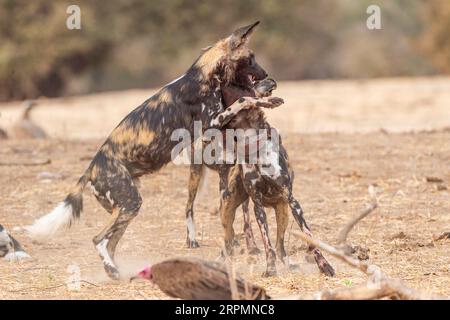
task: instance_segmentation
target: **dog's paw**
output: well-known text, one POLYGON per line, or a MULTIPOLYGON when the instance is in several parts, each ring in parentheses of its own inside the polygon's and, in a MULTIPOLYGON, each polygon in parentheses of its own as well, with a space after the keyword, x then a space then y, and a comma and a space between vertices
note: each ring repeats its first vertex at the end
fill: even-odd
POLYGON ((269 102, 273 105, 273 108, 280 106, 283 104, 284 104, 284 100, 282 98, 276 97, 270 97, 268 98, 269 102))
POLYGON ((188 248, 195 249, 193 248, 198 248, 200 247, 199 243, 195 240, 189 240, 189 238, 186 242, 188 248))
POLYGON ((267 98, 261 98, 256 101, 255 106, 255 107, 270 108, 275 108, 283 104, 284 102, 284 100, 280 98, 276 97, 271 97, 267 98))
POLYGON ((317 265, 320 271, 320 272, 329 277, 334 277, 335 275, 335 271, 333 267, 327 262, 317 265))

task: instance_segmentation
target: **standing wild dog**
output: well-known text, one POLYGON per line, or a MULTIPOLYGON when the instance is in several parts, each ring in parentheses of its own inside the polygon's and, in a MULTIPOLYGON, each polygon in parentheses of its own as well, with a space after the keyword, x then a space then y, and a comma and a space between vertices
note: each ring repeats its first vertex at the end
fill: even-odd
POLYGON ((238 29, 229 36, 204 51, 184 75, 165 86, 154 95, 125 117, 113 131, 98 151, 91 163, 70 194, 50 213, 34 222, 32 226, 27 227, 28 231, 38 237, 49 236, 64 226, 70 226, 73 220, 79 217, 82 210, 82 193, 88 181, 98 201, 112 216, 111 222, 92 240, 103 262, 105 270, 113 280, 121 277, 114 261, 115 249, 130 222, 138 213, 143 202, 136 185, 136 179, 143 175, 157 171, 171 160, 172 149, 179 143, 171 139, 172 132, 176 129, 187 129, 193 136, 195 120, 202 121, 203 129, 212 128, 222 128, 241 110, 254 107, 256 103, 263 103, 267 106, 279 105, 281 99, 265 98, 243 98, 224 110, 222 102, 221 87, 234 82, 236 75, 243 71, 247 73, 246 84, 250 89, 258 72, 266 73, 255 61, 254 56, 247 46, 248 39, 257 23, 238 29))
MULTIPOLYGON (((186 243, 189 248, 198 248, 199 245, 195 238, 194 203, 201 181, 204 177, 206 168, 218 172, 230 169, 235 164, 219 164, 215 163, 209 164, 204 163, 200 164, 193 163, 190 167, 190 173, 188 185, 188 199, 186 207, 187 237, 186 243)), ((271 95, 272 91, 276 89, 276 82, 271 79, 262 80, 258 77, 254 80, 258 81, 252 89, 248 91, 247 86, 237 85, 241 83, 245 83, 241 77, 246 77, 246 74, 238 74, 236 78, 235 84, 226 86, 222 88, 222 96, 225 107, 231 106, 239 98, 246 96, 251 97, 267 97, 271 95)), ((249 213, 249 201, 248 199, 242 203, 242 208, 244 220, 244 233, 247 249, 250 254, 255 254, 259 253, 254 237, 251 225, 249 213)), ((242 111, 222 129, 222 133, 225 138, 225 130, 237 121, 241 123, 246 114, 242 111)), ((221 194, 227 184, 226 180, 220 182, 219 187, 221 194)), ((220 175, 226 179, 227 174, 220 175)), ((202 144, 206 145, 207 141, 202 144)))
MULTIPOLYGON (((245 161, 236 162, 233 166, 225 164, 218 166, 221 194, 220 214, 225 233, 225 246, 227 253, 231 255, 233 251, 234 230, 233 225, 236 208, 252 199, 256 220, 260 229, 266 253, 267 267, 264 275, 268 276, 276 274, 275 260, 277 255, 287 266, 291 266, 284 247, 284 238, 288 222, 288 215, 289 209, 301 230, 311 236, 311 232, 304 218, 302 209, 298 201, 294 198, 292 188, 294 176, 289 164, 287 152, 279 136, 266 120, 264 112, 260 107, 241 111, 223 128, 235 130, 235 136, 231 137, 226 134, 226 139, 235 138, 245 143, 244 153, 245 161), (276 253, 270 241, 267 219, 264 207, 271 207, 275 210, 277 226, 276 253), (250 156, 251 144, 258 147, 258 157, 256 162, 250 162, 250 156), (246 133, 238 137, 237 129, 242 129, 246 133), (274 139, 270 136, 275 132, 274 139), (266 134, 265 138, 260 134, 266 134)), ((222 89, 226 105, 231 105, 243 97, 269 95, 276 87, 275 81, 267 79, 255 86, 255 91, 232 86, 222 89)), ((334 276, 334 270, 323 256, 319 249, 309 245, 308 250, 312 253, 320 271, 329 276, 334 276)), ((225 141, 222 145, 227 145, 225 141)))

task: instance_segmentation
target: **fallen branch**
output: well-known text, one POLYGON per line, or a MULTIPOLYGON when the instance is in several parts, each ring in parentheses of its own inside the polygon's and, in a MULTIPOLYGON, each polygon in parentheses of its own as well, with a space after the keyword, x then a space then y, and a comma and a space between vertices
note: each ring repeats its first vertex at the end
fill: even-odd
POLYGON ((374 300, 383 298, 389 296, 395 296, 395 292, 388 291, 384 288, 370 288, 366 286, 356 286, 358 287, 339 289, 334 290, 326 289, 312 294, 306 295, 299 295, 283 297, 282 299, 293 300, 374 300))
POLYGON ((450 239, 450 232, 444 232, 444 233, 436 235, 433 236, 433 240, 436 241, 442 240, 445 239, 450 239))
POLYGON ((69 284, 78 282, 87 284, 92 286, 99 287, 99 285, 93 283, 86 280, 76 280, 78 281, 73 281, 67 282, 52 286, 46 287, 38 287, 34 286, 21 288, 22 289, 12 290, 6 290, 10 293, 17 293, 25 291, 34 290, 42 290, 40 291, 46 290, 50 290, 55 289, 66 286, 69 284))
POLYGON ((371 202, 363 212, 359 215, 353 218, 348 224, 343 227, 339 234, 338 239, 338 244, 345 245, 346 245, 349 232, 353 229, 356 224, 371 213, 372 212, 378 207, 378 201, 377 199, 375 190, 373 186, 371 186, 373 185, 369 186, 369 194, 371 198, 371 202))
POLYGON ((401 280, 388 278, 378 266, 366 263, 353 258, 349 256, 332 246, 319 240, 314 239, 299 231, 293 231, 293 233, 309 244, 321 249, 338 259, 363 272, 368 276, 367 286, 368 290, 363 290, 360 288, 346 289, 351 291, 344 293, 345 289, 340 289, 340 291, 322 291, 314 295, 317 298, 324 299, 328 297, 332 297, 336 298, 346 296, 347 298, 364 296, 374 299, 385 297, 390 297, 395 296, 400 299, 411 300, 431 300, 446 299, 446 298, 433 294, 412 289, 404 285, 401 280))

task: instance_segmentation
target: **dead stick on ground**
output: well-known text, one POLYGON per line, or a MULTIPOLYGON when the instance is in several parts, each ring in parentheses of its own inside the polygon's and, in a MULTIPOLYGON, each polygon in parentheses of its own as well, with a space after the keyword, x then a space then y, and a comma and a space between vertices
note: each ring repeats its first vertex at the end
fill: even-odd
POLYGON ((434 235, 433 238, 434 241, 437 241, 445 239, 450 239, 450 232, 445 232, 439 235, 434 235))
POLYGON ((49 159, 45 160, 32 162, 0 162, 0 166, 37 166, 51 164, 51 160, 49 159))
POLYGON ((349 233, 357 223, 367 216, 372 212, 378 207, 378 201, 376 195, 375 189, 372 185, 370 186, 369 187, 369 194, 371 198, 371 202, 363 212, 359 215, 353 218, 348 224, 343 227, 339 234, 338 239, 338 244, 345 246, 347 242, 347 238, 349 233))
POLYGON ((395 296, 395 293, 388 291, 384 288, 370 288, 364 285, 351 288, 346 288, 333 290, 327 289, 311 294, 307 295, 293 295, 280 298, 286 300, 371 300, 380 299, 389 296, 395 296))
POLYGON ((58 285, 46 287, 38 287, 34 286, 30 287, 25 287, 20 289, 14 290, 8 290, 9 293, 15 293, 32 290, 50 290, 66 286, 69 284, 78 282, 87 284, 92 286, 99 287, 99 285, 93 283, 85 280, 76 280, 78 281, 74 281, 63 283, 58 285))
MULTIPOLYGON (((395 296, 401 299, 414 300, 445 299, 446 298, 433 294, 419 291, 406 287, 400 280, 387 277, 378 266, 369 264, 358 260, 348 256, 339 250, 332 246, 319 240, 314 239, 299 231, 292 232, 303 240, 312 245, 327 252, 331 255, 352 266, 353 267, 358 269, 364 273, 369 277, 367 285, 368 290, 362 292, 361 289, 350 289, 355 299, 365 296, 367 300, 367 296, 371 296, 373 299, 388 296, 395 296), (358 291, 359 295, 355 295, 358 291)), ((319 299, 323 299, 328 298, 327 293, 330 297, 330 291, 323 291, 316 294, 315 297, 319 299)), ((337 298, 340 295, 333 296, 331 293, 331 297, 337 298)))

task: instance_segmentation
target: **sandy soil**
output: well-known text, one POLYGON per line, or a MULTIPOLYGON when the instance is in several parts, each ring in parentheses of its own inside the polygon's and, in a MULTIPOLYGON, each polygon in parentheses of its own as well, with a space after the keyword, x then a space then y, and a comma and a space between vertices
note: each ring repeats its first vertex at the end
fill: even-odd
MULTIPOLYGON (((450 296, 450 240, 432 242, 432 234, 450 231, 450 146, 450 97, 450 78, 417 79, 390 79, 359 82, 339 81, 281 83, 277 95, 286 99, 286 105, 269 113, 271 123, 280 128, 296 174, 294 190, 305 210, 306 218, 316 236, 334 245, 341 227, 353 216, 359 213, 368 201, 367 187, 375 183, 380 193, 380 208, 360 223, 350 235, 350 242, 370 249, 370 261, 378 265, 390 276, 401 278, 413 287, 450 296), (426 182, 426 177, 436 177, 443 180, 441 184, 426 182)), ((41 101, 42 107, 36 110, 35 118, 53 137, 48 141, 13 140, 0 141, 0 162, 37 161, 51 159, 51 164, 36 166, 0 166, 0 222, 9 229, 27 224, 53 208, 65 195, 81 174, 105 136, 127 112, 144 100, 152 90, 119 92, 41 101), (45 171, 62 174, 64 178, 53 180, 38 179, 38 174, 45 171)), ((34 258, 28 261, 12 263, 0 260, 0 298, 150 299, 166 298, 165 294, 143 282, 109 281, 90 239, 105 225, 109 217, 87 190, 84 197, 85 208, 80 221, 72 229, 45 243, 35 243, 19 232, 13 232, 34 258), (82 281, 80 291, 69 290, 65 283, 70 277, 69 267, 80 269, 82 281)), ((187 196, 188 167, 170 164, 158 173, 143 178, 141 187, 144 203, 139 216, 133 221, 119 246, 117 258, 122 274, 125 278, 144 265, 174 256, 195 256, 214 260, 219 254, 223 233, 218 216, 211 213, 218 202, 218 186, 216 174, 211 174, 207 187, 197 201, 196 218, 201 249, 185 249, 184 207, 187 196)), ((305 246, 289 231, 287 248, 292 260, 301 266, 300 271, 288 271, 279 263, 279 277, 261 278, 265 263, 264 254, 250 257, 245 253, 243 239, 234 261, 241 273, 247 278, 265 287, 274 296, 316 291, 325 288, 340 288, 365 282, 365 276, 334 259, 328 258, 337 270, 336 278, 327 278, 319 274, 315 265, 305 261, 305 246)), ((0 105, 0 126, 8 128, 20 112, 17 102, 0 105)), ((274 214, 270 211, 268 215, 273 240, 275 235, 274 214)), ((234 227, 241 233, 242 217, 239 213, 234 227)), ((263 247, 257 232, 258 246, 263 247)), ((287 230, 298 229, 295 224, 287 230)))
MULTIPOLYGON (((377 131, 383 129, 393 132, 401 132, 413 130, 442 128, 450 126, 450 77, 435 77, 433 78, 410 78, 363 80, 285 82, 279 83, 276 95, 285 99, 284 107, 266 112, 271 124, 286 133, 344 132, 348 133, 377 131)), ((131 90, 57 99, 39 99, 40 107, 33 112, 33 118, 53 137, 65 139, 79 139, 104 138, 126 114, 139 105, 155 92, 155 88, 147 90, 131 90)), ((0 127, 6 129, 12 126, 21 114, 21 102, 0 103, 0 127)))

